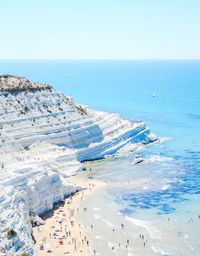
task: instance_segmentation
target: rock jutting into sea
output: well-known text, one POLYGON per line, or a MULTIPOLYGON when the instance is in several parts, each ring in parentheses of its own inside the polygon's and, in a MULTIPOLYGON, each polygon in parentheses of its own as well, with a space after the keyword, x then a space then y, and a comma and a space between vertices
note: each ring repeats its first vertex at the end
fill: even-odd
POLYGON ((81 105, 75 103, 72 98, 56 91, 52 86, 44 84, 32 82, 26 78, 9 75, 2 75, 0 79, 0 165, 1 172, 0 179, 0 255, 18 255, 24 252, 35 255, 33 247, 34 243, 32 236, 32 225, 41 224, 40 215, 52 209, 56 203, 62 201, 68 196, 80 190, 82 187, 68 183, 66 178, 83 169, 82 161, 99 159, 115 153, 124 146, 130 143, 141 143, 146 144, 157 139, 146 126, 144 122, 134 122, 125 120, 118 115, 93 110, 88 107, 81 105))

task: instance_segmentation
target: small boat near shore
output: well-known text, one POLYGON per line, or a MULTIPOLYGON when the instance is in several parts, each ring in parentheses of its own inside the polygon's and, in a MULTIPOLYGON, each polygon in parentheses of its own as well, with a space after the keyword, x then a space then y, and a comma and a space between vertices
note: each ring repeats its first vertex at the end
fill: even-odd
POLYGON ((131 165, 133 165, 138 164, 144 161, 143 158, 142 158, 138 156, 137 155, 131 163, 131 165))

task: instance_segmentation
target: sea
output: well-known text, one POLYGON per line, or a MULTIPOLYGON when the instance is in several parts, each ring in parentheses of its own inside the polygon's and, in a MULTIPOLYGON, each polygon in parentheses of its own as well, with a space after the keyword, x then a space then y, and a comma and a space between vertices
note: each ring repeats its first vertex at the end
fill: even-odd
POLYGON ((86 163, 88 170, 79 176, 104 181, 107 185, 84 201, 82 205, 87 205, 89 217, 80 214, 80 220, 84 223, 87 233, 91 240, 96 254, 105 256, 116 255, 155 255, 200 256, 200 103, 200 61, 181 61, 177 60, 171 61, 26 61, 9 60, 0 62, 0 73, 25 76, 32 80, 51 84, 59 91, 71 96, 78 102, 99 110, 119 113, 123 117, 133 121, 144 121, 153 133, 158 134, 158 141, 149 145, 129 145, 115 156, 93 162, 86 163), (137 165, 132 163, 136 155, 145 160, 137 165))

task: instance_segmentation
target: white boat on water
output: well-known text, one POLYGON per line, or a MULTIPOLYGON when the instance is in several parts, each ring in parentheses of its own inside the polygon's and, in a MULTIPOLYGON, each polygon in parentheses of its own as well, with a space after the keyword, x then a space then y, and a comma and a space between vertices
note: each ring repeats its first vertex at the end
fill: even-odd
POLYGON ((137 155, 131 163, 131 165, 139 164, 140 163, 144 161, 141 157, 138 156, 137 155))

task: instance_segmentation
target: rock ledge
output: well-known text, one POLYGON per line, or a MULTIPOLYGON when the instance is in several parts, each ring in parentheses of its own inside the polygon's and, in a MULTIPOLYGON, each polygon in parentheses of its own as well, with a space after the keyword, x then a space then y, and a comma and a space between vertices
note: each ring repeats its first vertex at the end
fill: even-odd
POLYGON ((33 82, 24 77, 17 76, 11 75, 1 75, 0 78, 0 92, 4 92, 15 93, 23 91, 27 91, 42 90, 47 90, 52 89, 52 86, 48 85, 49 84, 44 84, 37 82, 33 82))

